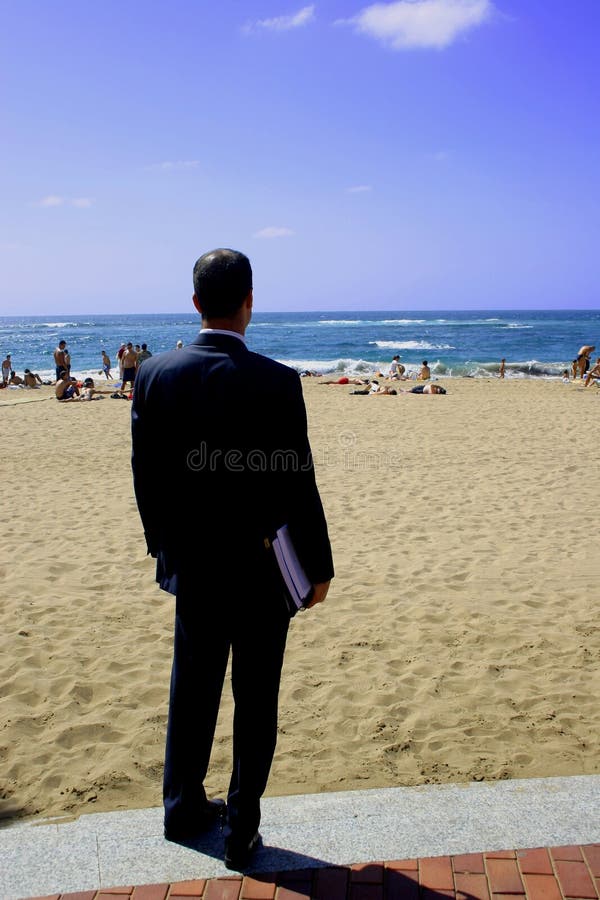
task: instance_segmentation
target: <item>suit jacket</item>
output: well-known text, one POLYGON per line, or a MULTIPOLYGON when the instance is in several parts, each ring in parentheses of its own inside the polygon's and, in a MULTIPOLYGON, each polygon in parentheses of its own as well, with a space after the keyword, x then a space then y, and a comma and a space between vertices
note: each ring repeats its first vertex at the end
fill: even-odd
POLYGON ((137 372, 132 409, 133 469, 135 493, 145 533, 149 553, 158 558, 157 578, 166 589, 176 593, 176 582, 211 570, 225 576, 265 556, 265 537, 272 538, 277 528, 287 523, 301 561, 312 583, 327 582, 333 575, 333 563, 325 518, 315 479, 300 378, 294 370, 251 351, 237 337, 201 332, 193 343, 181 350, 170 351, 147 359, 137 372))

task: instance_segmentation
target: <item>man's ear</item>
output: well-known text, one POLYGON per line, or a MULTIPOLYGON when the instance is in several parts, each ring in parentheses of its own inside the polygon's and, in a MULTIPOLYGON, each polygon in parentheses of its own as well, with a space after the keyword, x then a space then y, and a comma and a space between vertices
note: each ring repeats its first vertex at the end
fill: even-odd
POLYGON ((244 302, 246 306, 246 308, 250 311, 252 311, 253 305, 253 291, 251 288, 244 302))
POLYGON ((202 309, 200 303, 200 302, 196 294, 194 292, 193 299, 193 303, 196 309, 201 316, 203 315, 202 309))

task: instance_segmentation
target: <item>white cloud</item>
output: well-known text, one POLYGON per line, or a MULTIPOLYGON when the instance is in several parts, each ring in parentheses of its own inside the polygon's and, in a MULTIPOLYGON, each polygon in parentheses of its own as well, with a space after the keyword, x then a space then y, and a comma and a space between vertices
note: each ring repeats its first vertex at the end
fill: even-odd
POLYGON ((269 226, 258 231, 252 236, 255 238, 265 238, 267 239, 291 236, 295 233, 290 229, 286 227, 269 226))
POLYGON ((356 194, 369 192, 373 189, 371 185, 356 185, 346 189, 347 193, 356 194))
POLYGON ((494 9, 491 0, 397 0, 390 3, 376 3, 364 8, 351 19, 340 20, 337 24, 349 24, 359 33, 369 35, 396 50, 416 48, 443 48, 448 46, 463 33, 488 21, 494 9))
POLYGON ((245 26, 244 30, 248 32, 264 29, 274 31, 286 31, 305 26, 315 19, 314 11, 316 6, 310 5, 304 7, 294 14, 259 20, 253 23, 250 23, 245 26))
POLYGON ((49 195, 41 199, 41 200, 33 204, 42 207, 56 207, 64 205, 66 201, 64 197, 56 195, 49 195))
POLYGON ((94 199, 89 197, 82 197, 70 198, 58 195, 47 195, 40 200, 32 203, 31 205, 44 208, 54 208, 69 205, 78 208, 89 208, 94 204, 94 199))
POLYGON ((178 160, 176 161, 163 161, 163 162, 147 166, 146 168, 150 170, 173 171, 183 171, 197 168, 200 164, 200 160, 178 160))

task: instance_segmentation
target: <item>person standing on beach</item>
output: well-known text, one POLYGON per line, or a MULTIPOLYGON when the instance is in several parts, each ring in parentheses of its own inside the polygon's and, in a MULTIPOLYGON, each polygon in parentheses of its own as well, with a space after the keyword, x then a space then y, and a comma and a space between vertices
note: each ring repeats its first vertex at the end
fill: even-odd
POLYGON ((126 351, 126 344, 122 343, 119 348, 117 352, 117 357, 119 369, 119 376, 122 381, 123 377, 123 357, 126 351))
POLYGON ((142 362, 151 357, 152 357, 152 353, 147 349, 147 343, 142 343, 140 352, 137 355, 137 364, 138 369, 142 362))
MULTIPOLYGON (((69 371, 69 367, 67 363, 67 357, 66 340, 60 340, 54 352, 54 356, 56 377, 57 384, 61 379, 61 372, 64 370, 68 372, 69 371)), ((69 357, 69 364, 70 362, 70 355, 69 357)))
POLYGON ((7 385, 11 375, 12 365, 11 355, 12 354, 8 353, 3 361, 1 366, 2 370, 2 381, 3 385, 7 385))
POLYGON ((589 368, 590 364, 590 356, 595 349, 595 345, 585 345, 580 348, 577 358, 579 376, 582 380, 589 368))
POLYGON ((156 578, 162 588, 176 595, 174 651, 163 789, 165 838, 184 843, 211 826, 224 811, 223 801, 207 799, 203 784, 207 771, 228 657, 232 651, 232 684, 235 707, 233 726, 233 763, 226 804, 225 863, 231 869, 245 869, 259 841, 260 799, 266 786, 276 744, 279 683, 290 616, 270 539, 286 523, 313 591, 308 608, 324 601, 334 572, 326 522, 315 479, 300 378, 294 370, 247 349, 244 336, 253 311, 252 272, 248 258, 235 250, 220 249, 201 255, 194 267, 194 305, 202 319, 202 330, 189 346, 152 357, 140 367, 132 407, 133 472, 135 492, 149 553, 158 560, 156 578), (187 508, 173 518, 175 501, 187 508))
POLYGON ((506 378, 505 377, 506 359, 502 357, 499 369, 499 377, 502 379, 506 378))
POLYGON ((135 351, 131 342, 129 342, 122 357, 123 371, 122 378, 121 391, 125 394, 125 387, 128 382, 130 385, 130 389, 133 390, 136 374, 137 354, 135 351))
POLYGON ((112 378, 111 369, 111 361, 107 354, 105 350, 101 350, 102 358, 102 369, 108 381, 112 378))

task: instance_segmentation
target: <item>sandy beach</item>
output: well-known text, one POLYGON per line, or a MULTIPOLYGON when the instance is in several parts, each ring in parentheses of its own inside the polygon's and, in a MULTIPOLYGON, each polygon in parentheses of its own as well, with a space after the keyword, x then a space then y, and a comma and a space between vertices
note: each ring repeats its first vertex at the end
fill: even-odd
MULTIPOLYGON (((269 795, 360 788, 599 772, 600 697, 598 605, 600 574, 596 509, 600 490, 600 389, 555 381, 465 378, 446 381, 447 396, 351 397, 349 386, 321 386, 315 378, 304 383, 317 475, 329 522, 337 574, 326 604, 293 620, 281 691, 280 738, 268 790, 269 795)), ((91 403, 57 404, 51 387, 34 391, 1 391, 2 446, 0 516, 3 535, 0 563, 0 818, 77 815, 83 812, 160 805, 174 601, 155 586, 134 501, 130 471, 129 404, 107 398, 91 403)), ((226 693, 206 789, 223 797, 228 784, 232 700, 226 693)))

